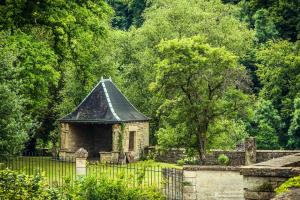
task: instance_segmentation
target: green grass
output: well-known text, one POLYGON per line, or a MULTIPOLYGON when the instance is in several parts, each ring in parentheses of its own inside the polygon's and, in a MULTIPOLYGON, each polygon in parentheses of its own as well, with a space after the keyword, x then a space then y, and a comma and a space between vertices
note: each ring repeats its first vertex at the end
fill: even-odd
MULTIPOLYGON (((112 164, 90 163, 87 164, 87 175, 91 176, 113 178, 119 177, 127 179, 131 181, 133 185, 143 185, 148 186, 148 185, 160 187, 164 183, 164 179, 162 176, 162 172, 163 168, 181 169, 182 167, 172 164, 155 162, 153 161, 139 161, 139 162, 120 165, 112 164)), ((13 170, 24 172, 26 174, 32 175, 38 172, 44 175, 49 184, 55 184, 59 185, 63 184, 66 179, 72 180, 76 180, 76 173, 75 162, 54 160, 50 157, 15 157, 11 159, 4 161, 0 161, 1 162, 5 163, 5 167, 7 167, 13 170)))

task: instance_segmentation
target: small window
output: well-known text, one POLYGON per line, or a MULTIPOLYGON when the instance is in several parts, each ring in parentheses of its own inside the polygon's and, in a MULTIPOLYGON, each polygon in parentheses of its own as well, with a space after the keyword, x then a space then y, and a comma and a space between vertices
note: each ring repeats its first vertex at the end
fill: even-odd
POLYGON ((130 131, 129 134, 129 151, 134 151, 135 141, 135 131, 130 131))

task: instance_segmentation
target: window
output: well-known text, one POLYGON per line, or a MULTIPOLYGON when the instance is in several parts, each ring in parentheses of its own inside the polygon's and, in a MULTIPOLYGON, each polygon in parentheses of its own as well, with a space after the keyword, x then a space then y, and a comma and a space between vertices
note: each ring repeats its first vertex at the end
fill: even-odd
POLYGON ((135 141, 135 131, 130 131, 129 134, 129 151, 134 151, 135 141))

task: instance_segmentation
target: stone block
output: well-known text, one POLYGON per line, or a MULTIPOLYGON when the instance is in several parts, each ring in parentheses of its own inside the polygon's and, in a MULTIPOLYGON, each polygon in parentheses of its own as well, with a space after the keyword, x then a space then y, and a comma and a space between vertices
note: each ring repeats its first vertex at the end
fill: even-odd
POLYGON ((194 186, 184 186, 183 189, 183 193, 192 193, 196 192, 196 187, 194 186))
POLYGON ((194 171, 186 171, 186 169, 183 173, 184 178, 195 178, 196 176, 196 172, 194 171))
POLYGON ((275 195, 275 193, 273 192, 259 192, 249 191, 245 191, 244 193, 244 197, 245 199, 258 200, 268 200, 272 199, 275 195))
POLYGON ((183 196, 183 200, 197 200, 197 196, 196 193, 184 193, 183 196))

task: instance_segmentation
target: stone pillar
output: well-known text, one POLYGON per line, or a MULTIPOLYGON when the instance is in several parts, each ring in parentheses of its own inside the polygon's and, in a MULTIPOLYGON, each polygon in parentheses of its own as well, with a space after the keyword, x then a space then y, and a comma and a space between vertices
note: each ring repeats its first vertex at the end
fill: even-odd
POLYGON ((184 168, 183 173, 183 200, 197 200, 196 185, 196 171, 192 171, 186 170, 184 168))
POLYGON ((245 165, 250 165, 256 163, 256 141, 255 137, 250 137, 245 139, 245 165))
POLYGON ((88 154, 87 150, 83 149, 85 148, 81 148, 79 149, 75 152, 76 164, 76 175, 79 176, 86 176, 86 171, 87 173, 86 167, 88 154))

